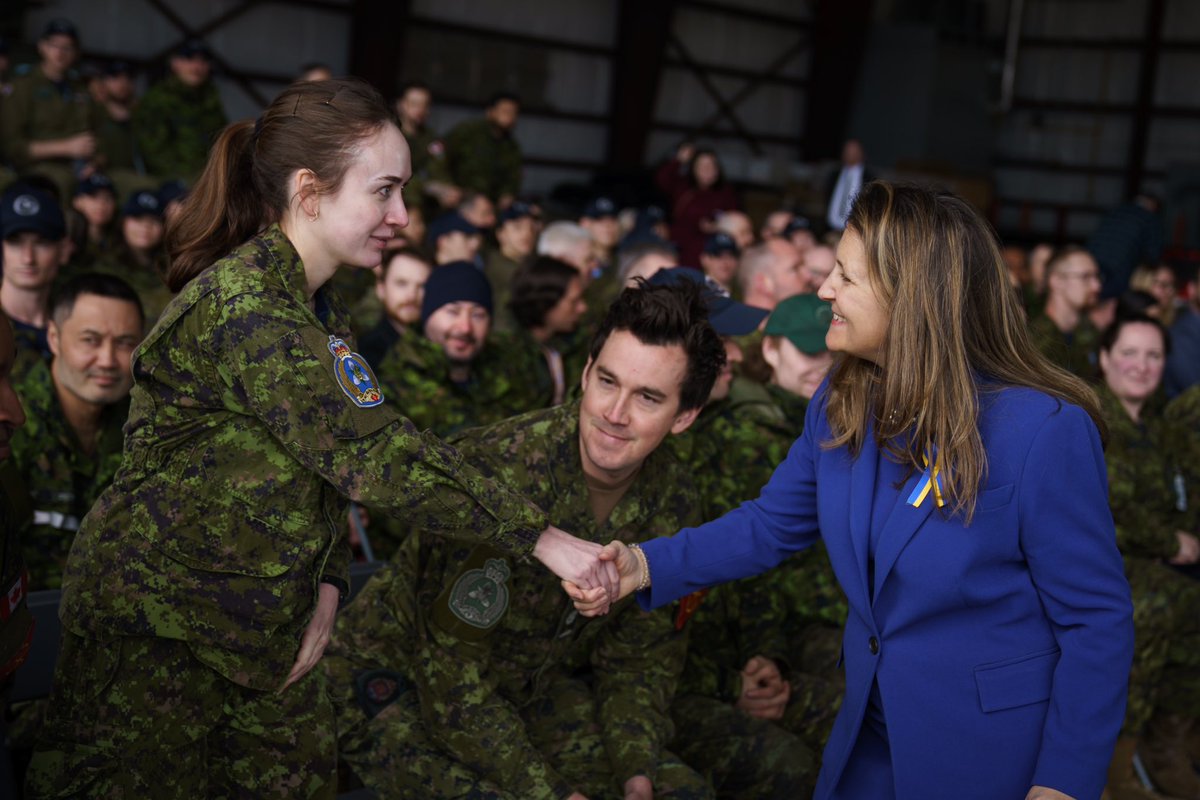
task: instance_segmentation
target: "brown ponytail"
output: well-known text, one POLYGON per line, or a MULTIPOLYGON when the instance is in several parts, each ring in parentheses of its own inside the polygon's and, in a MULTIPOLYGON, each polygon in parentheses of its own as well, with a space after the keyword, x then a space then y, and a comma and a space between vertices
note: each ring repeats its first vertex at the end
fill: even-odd
POLYGON ((174 223, 168 226, 166 237, 170 263, 166 280, 171 291, 178 291, 202 271, 268 225, 279 221, 294 199, 288 195, 288 183, 295 171, 308 168, 320 179, 319 192, 336 192, 356 151, 355 144, 377 132, 385 124, 397 125, 392 111, 374 88, 360 79, 348 78, 293 84, 283 91, 257 121, 240 121, 227 126, 213 146, 205 168, 174 223))

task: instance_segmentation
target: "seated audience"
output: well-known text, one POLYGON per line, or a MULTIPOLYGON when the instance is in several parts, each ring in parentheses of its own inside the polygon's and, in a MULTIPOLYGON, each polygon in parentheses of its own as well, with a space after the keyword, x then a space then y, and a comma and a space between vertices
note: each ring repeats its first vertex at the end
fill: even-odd
POLYGON ((566 365, 558 339, 575 334, 588 307, 583 297, 583 280, 576 269, 569 264, 547 256, 540 256, 519 270, 514 277, 510 304, 512 313, 519 330, 526 334, 545 361, 546 372, 553 385, 552 405, 563 403, 568 388, 574 386, 583 365, 566 365))
POLYGON ((385 251, 377 274, 375 294, 382 307, 382 317, 376 325, 359 338, 358 351, 371 366, 380 364, 387 353, 400 339, 414 335, 413 328, 420 320, 425 285, 433 267, 423 254, 410 247, 385 251))
MULTIPOLYGON (((49 359, 50 353, 47 337, 48 302, 54 282, 69 257, 70 250, 66 236, 65 219, 55 198, 44 190, 20 183, 9 188, 0 199, 0 235, 3 239, 3 275, 0 284, 0 306, 11 321, 18 350, 49 359)), ((24 367, 24 359, 19 359, 13 377, 19 378, 24 367)))
POLYGON ((728 233, 718 232, 709 236, 701 253, 699 265, 706 276, 711 279, 723 290, 727 292, 733 291, 738 268, 738 260, 741 252, 737 243, 728 233))

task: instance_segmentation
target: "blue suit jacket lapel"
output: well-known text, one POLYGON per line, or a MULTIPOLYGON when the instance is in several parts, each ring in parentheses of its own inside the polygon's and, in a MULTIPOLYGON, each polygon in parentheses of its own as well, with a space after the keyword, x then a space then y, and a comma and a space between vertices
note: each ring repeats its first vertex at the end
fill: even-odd
POLYGON ((916 473, 909 477, 900 493, 880 535, 875 555, 875 571, 872 597, 878 598, 884 581, 904 548, 937 504, 931 491, 917 508, 907 503, 907 499, 923 477, 922 473, 916 473))

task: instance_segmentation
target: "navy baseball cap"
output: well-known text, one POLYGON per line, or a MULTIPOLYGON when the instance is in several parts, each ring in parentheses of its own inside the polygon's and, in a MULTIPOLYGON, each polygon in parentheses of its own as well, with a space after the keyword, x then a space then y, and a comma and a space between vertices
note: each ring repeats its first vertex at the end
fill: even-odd
POLYGON ((752 333, 769 314, 768 310, 744 304, 735 300, 723 289, 699 270, 688 267, 671 267, 660 270, 648 280, 648 285, 670 285, 687 281, 703 285, 706 290, 704 294, 709 310, 709 323, 719 336, 739 336, 752 333))
POLYGON ((457 212, 450 212, 439 217, 429 224, 427 231, 427 241, 433 245, 441 237, 454 232, 461 232, 468 235, 477 235, 481 233, 480 229, 468 221, 457 212))
POLYGON ((703 252, 708 255, 718 255, 726 253, 731 253, 736 256, 740 254, 740 250, 737 244, 733 238, 727 234, 722 232, 717 232, 708 237, 703 248, 703 252))
POLYGON ((498 215, 497 227, 501 226, 510 221, 517 219, 529 217, 532 218, 537 216, 533 209, 529 204, 522 201, 514 201, 498 215))
POLYGON ((154 192, 143 190, 135 193, 128 198, 122 209, 122 216, 127 217, 134 217, 151 216, 161 219, 163 215, 163 206, 158 197, 154 192))
POLYGON ((783 230, 783 235, 788 238, 794 233, 798 231, 813 231, 813 227, 811 221, 807 218, 796 214, 783 230))
POLYGON ((172 202, 185 199, 189 193, 189 189, 183 181, 175 179, 164 182, 159 188, 157 194, 158 199, 164 210, 172 202))
POLYGON ((421 311, 421 322, 423 326, 431 315, 443 306, 454 302, 474 302, 485 308, 490 314, 493 310, 493 292, 490 283, 482 270, 469 261, 457 261, 434 267, 425 285, 421 311))
POLYGON ((90 175, 79 182, 76 186, 74 196, 87 195, 92 195, 102 191, 107 191, 115 197, 116 193, 115 187, 110 178, 100 172, 95 172, 90 175))
POLYGON ((45 39, 51 36, 58 35, 64 35, 68 36, 78 43, 79 39, 77 28, 71 21, 65 18, 55 18, 48 22, 42 32, 41 39, 45 39))
POLYGON ((56 241, 63 239, 66 233, 65 218, 55 198, 46 191, 26 185, 18 184, 7 191, 0 200, 0 237, 5 238, 20 233, 31 231, 49 240, 56 241))
POLYGON ((123 75, 132 77, 134 74, 134 68, 128 61, 120 60, 114 60, 107 63, 102 71, 105 76, 112 77, 123 75))
POLYGON ((176 49, 175 54, 181 58, 190 59, 200 55, 206 59, 211 59, 211 53, 204 41, 197 38, 191 38, 184 42, 176 49))
POLYGON ((617 208, 615 203, 612 199, 605 196, 599 196, 591 200, 585 207, 580 218, 595 219, 600 219, 610 217, 615 217, 617 214, 617 208))

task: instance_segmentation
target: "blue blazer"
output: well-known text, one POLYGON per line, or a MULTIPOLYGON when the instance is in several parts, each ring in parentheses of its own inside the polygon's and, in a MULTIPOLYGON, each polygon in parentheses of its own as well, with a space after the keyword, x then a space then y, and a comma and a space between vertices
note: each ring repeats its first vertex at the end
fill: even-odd
POLYGON ((1099 798, 1124 712, 1133 647, 1132 605, 1108 505, 1106 470, 1097 430, 1085 411, 1033 390, 1007 388, 981 393, 980 427, 989 464, 971 525, 936 508, 932 494, 916 507, 906 501, 922 476, 913 474, 899 487, 905 471, 879 453, 871 432, 859 456, 821 446, 831 438, 823 387, 809 407, 803 432, 760 495, 714 522, 646 543, 653 585, 639 598, 645 607, 657 606, 707 586, 762 572, 822 537, 850 608, 842 642, 847 694, 826 747, 815 798, 848 797, 842 775, 877 768, 853 755, 873 684, 877 681, 884 711, 896 797, 1022 800, 1032 784, 1048 786, 1080 800, 1099 798), (868 585, 868 551, 873 518, 884 521, 877 531, 872 585, 868 585))

